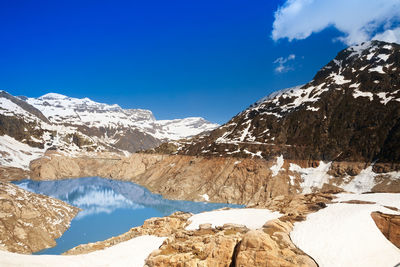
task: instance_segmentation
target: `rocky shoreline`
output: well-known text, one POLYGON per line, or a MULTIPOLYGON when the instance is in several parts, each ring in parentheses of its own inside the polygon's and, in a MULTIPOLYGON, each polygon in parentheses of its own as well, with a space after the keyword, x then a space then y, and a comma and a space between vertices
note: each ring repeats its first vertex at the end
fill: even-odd
POLYGON ((71 220, 80 212, 78 208, 71 206, 64 202, 50 197, 29 192, 7 182, 0 182, 0 247, 11 252, 15 252, 27 254, 33 253, 56 245, 55 239, 59 238, 69 227, 71 220))

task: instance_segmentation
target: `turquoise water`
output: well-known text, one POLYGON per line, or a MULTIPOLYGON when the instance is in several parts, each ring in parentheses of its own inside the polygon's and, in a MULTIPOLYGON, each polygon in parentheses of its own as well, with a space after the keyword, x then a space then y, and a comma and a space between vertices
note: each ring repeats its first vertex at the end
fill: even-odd
POLYGON ((87 177, 89 178, 69 179, 54 181, 40 181, 24 180, 15 182, 15 184, 29 191, 50 196, 57 198, 82 209, 72 221, 70 227, 60 238, 56 240, 57 246, 41 251, 35 254, 60 254, 78 245, 99 241, 127 232, 130 228, 142 225, 145 220, 152 217, 160 217, 169 215, 177 211, 182 211, 194 213, 198 213, 226 207, 243 207, 238 205, 216 203, 183 201, 168 200, 157 194, 153 194, 142 186, 129 182, 118 181, 96 177, 87 177))

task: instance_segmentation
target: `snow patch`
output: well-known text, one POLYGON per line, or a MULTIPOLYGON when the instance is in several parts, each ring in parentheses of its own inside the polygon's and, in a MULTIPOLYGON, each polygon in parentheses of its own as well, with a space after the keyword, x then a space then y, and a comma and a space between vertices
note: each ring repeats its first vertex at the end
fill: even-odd
POLYGON ((371 43, 369 40, 368 42, 364 42, 360 44, 353 46, 349 47, 347 50, 351 51, 349 57, 351 57, 355 56, 360 57, 365 50, 370 48, 371 47, 371 43))
POLYGON ((377 56, 377 57, 384 61, 388 61, 386 60, 391 56, 387 54, 380 54, 378 55, 377 56))
POLYGON ((332 162, 325 163, 321 160, 317 168, 303 168, 294 163, 290 163, 289 170, 301 174, 302 182, 300 183, 303 193, 311 193, 314 188, 322 188, 324 183, 328 183, 331 176, 327 173, 331 166, 332 162))
POLYGON ((351 80, 345 80, 343 75, 338 74, 334 73, 331 73, 329 77, 333 79, 331 80, 335 81, 333 82, 339 85, 345 84, 351 82, 351 80))
POLYGON ((313 111, 314 112, 319 110, 321 108, 317 107, 318 108, 307 106, 307 110, 313 111))
MULTIPOLYGON (((391 180, 396 180, 400 179, 400 172, 394 172, 384 173, 380 174, 373 172, 373 167, 372 165, 363 170, 349 182, 346 185, 342 186, 343 189, 350 192, 359 193, 370 192, 372 189, 376 184, 375 177, 379 175, 384 175, 388 176, 391 180)), ((351 179, 350 175, 349 177, 348 175, 347 179, 351 179)))
POLYGON ((383 70, 383 66, 377 66, 368 70, 370 72, 377 72, 382 74, 386 74, 383 70))
POLYGON ((284 159, 282 154, 281 156, 277 157, 276 164, 270 167, 271 172, 272 170, 272 175, 273 177, 277 175, 281 169, 284 163, 284 159))
POLYGON ((357 89, 355 89, 353 93, 353 97, 355 98, 362 97, 368 97, 370 101, 373 101, 373 94, 370 92, 364 92, 357 89))
POLYGON ((360 83, 354 83, 350 85, 349 84, 349 88, 358 88, 360 85, 360 83))
POLYGON ((385 92, 380 92, 382 93, 378 93, 377 95, 380 99, 380 103, 381 103, 385 105, 393 99, 395 98, 392 96, 385 96, 389 93, 385 92))
POLYGON ((266 209, 252 209, 237 209, 221 210, 206 212, 194 215, 188 219, 191 223, 184 229, 189 230, 194 230, 198 229, 200 224, 211 223, 213 227, 219 226, 223 226, 224 224, 231 223, 243 225, 250 229, 258 229, 262 227, 267 221, 272 220, 278 218, 283 215, 278 212, 272 212, 266 209))
POLYGON ((44 154, 45 150, 43 149, 32 147, 13 138, 7 135, 3 135, 5 136, 0 136, 0 165, 20 168, 25 170, 29 170, 29 163, 33 160, 39 158, 44 154))
POLYGON ((209 197, 208 194, 202 194, 204 195, 200 195, 202 196, 204 200, 208 202, 209 201, 209 197))
POLYGON ((39 119, 35 116, 22 108, 21 107, 10 100, 6 98, 0 97, 0 114, 4 115, 5 116, 16 116, 30 122, 38 121, 39 119))
POLYGON ((262 152, 260 151, 259 151, 255 153, 252 152, 247 150, 248 149, 244 149, 243 152, 252 156, 252 157, 256 157, 263 158, 262 156, 262 152))
POLYGON ((289 175, 289 180, 290 178, 289 182, 291 186, 292 184, 292 187, 295 183, 295 176, 289 175))

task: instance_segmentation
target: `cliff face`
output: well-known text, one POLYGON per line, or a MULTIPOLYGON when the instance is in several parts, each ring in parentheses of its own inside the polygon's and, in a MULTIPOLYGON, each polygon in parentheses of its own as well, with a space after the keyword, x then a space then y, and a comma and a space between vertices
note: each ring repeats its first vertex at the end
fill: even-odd
POLYGON ((355 192, 400 192, 400 184, 397 178, 398 173, 378 174, 373 172, 371 167, 365 169, 365 163, 343 162, 328 163, 313 161, 297 161, 289 160, 279 157, 269 161, 262 159, 223 157, 198 157, 182 155, 143 154, 137 153, 127 157, 116 157, 112 155, 103 154, 95 158, 81 157, 66 157, 55 154, 49 154, 45 157, 31 163, 31 178, 40 180, 96 176, 132 181, 146 187, 152 191, 171 199, 178 199, 204 201, 205 197, 214 202, 223 202, 245 204, 265 204, 273 197, 315 192, 339 192, 344 190, 355 192))
POLYGON ((268 159, 281 155, 290 160, 310 160, 387 163, 395 169, 399 169, 400 157, 400 45, 375 41, 348 48, 342 51, 330 62, 317 73, 312 81, 304 85, 276 92, 254 104, 208 135, 201 138, 193 139, 182 145, 178 153, 188 155, 221 156, 252 157, 268 159))

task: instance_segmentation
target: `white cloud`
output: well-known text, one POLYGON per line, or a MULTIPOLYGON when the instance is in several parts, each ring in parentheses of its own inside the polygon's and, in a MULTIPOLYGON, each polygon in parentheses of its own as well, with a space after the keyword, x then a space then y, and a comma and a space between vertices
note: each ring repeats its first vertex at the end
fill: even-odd
POLYGON ((295 59, 297 57, 293 54, 290 54, 290 55, 284 58, 285 57, 280 57, 276 59, 273 63, 278 65, 275 69, 276 72, 281 73, 286 72, 293 69, 293 67, 286 65, 287 62, 295 59))
POLYGON ((393 31, 393 25, 400 21, 400 0, 298 0, 287 0, 275 13, 275 19, 273 24, 272 37, 275 41, 285 37, 290 41, 294 39, 304 39, 308 37, 313 33, 317 33, 329 27, 334 27, 344 34, 337 39, 349 45, 369 40, 374 36, 378 38, 388 38, 391 40, 399 41, 399 28, 393 31), (392 30, 392 32, 387 31, 392 30))
POLYGON ((385 31, 385 32, 377 34, 371 39, 375 40, 379 40, 388 42, 393 43, 400 43, 400 27, 396 28, 391 30, 390 29, 385 31))

